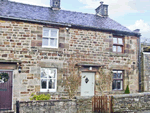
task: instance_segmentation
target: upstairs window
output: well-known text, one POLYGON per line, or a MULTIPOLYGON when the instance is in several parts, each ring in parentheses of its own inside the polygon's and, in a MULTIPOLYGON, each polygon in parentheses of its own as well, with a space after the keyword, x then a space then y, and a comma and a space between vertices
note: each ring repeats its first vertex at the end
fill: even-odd
POLYGON ((117 71, 113 71, 113 78, 112 89, 115 90, 123 90, 123 71, 119 71, 115 70, 117 71))
POLYGON ((43 28, 43 34, 42 43, 42 47, 54 48, 58 48, 58 32, 59 30, 58 29, 50 28, 43 28))
POLYGON ((123 53, 123 45, 124 47, 123 42, 123 38, 119 38, 115 37, 113 39, 113 52, 123 53))

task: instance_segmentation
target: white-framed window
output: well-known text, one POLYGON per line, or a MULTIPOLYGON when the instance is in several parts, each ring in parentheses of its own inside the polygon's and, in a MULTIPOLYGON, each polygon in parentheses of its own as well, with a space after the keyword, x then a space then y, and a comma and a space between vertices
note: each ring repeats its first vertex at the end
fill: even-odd
POLYGON ((113 40, 113 52, 116 52, 123 53, 123 49, 124 45, 123 42, 123 38, 114 37, 113 40))
POLYGON ((56 92, 57 84, 57 69, 55 68, 41 68, 41 86, 40 91, 43 92, 56 92))
POLYGON ((58 48, 58 38, 59 30, 54 28, 43 28, 43 34, 42 43, 42 47, 53 48, 58 48))
POLYGON ((114 72, 113 70, 113 76, 112 89, 115 90, 123 90, 123 71, 119 71, 115 70, 114 72))

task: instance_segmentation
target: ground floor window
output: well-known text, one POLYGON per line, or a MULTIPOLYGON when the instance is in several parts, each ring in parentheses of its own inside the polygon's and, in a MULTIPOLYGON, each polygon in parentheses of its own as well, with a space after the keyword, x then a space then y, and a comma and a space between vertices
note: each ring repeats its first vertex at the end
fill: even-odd
POLYGON ((40 91, 43 92, 56 92, 57 84, 57 69, 55 68, 41 68, 41 87, 40 91))
POLYGON ((113 71, 113 76, 112 89, 115 90, 123 90, 123 71, 120 71, 117 70, 113 71))

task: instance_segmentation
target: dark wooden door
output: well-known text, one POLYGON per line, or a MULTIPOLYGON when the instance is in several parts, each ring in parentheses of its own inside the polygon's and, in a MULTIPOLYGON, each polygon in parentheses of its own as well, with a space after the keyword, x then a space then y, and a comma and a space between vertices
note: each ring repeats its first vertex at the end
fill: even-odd
POLYGON ((93 112, 98 113, 113 113, 112 106, 112 96, 95 96, 92 98, 92 102, 93 112))
POLYGON ((12 108, 12 71, 0 71, 0 110, 11 110, 12 108))

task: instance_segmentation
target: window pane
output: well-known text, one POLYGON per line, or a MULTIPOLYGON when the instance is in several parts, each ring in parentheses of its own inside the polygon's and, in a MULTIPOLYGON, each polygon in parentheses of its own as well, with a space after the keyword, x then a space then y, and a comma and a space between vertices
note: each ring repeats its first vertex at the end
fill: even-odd
POLYGON ((122 78, 122 71, 118 71, 118 78, 122 78))
POLYGON ((118 52, 122 52, 122 47, 120 46, 118 46, 118 52))
POLYGON ((49 74, 49 78, 55 78, 56 76, 56 70, 52 69, 48 70, 50 71, 49 74))
POLYGON ((56 37, 57 39, 57 30, 53 29, 51 31, 51 37, 56 37))
POLYGON ((117 89, 121 89, 121 81, 117 81, 117 89))
POLYGON ((117 73, 113 73, 113 78, 117 78, 117 73))
POLYGON ((51 69, 49 68, 42 68, 41 71, 41 78, 48 78, 49 75, 50 77, 51 69))
POLYGON ((41 87, 42 89, 46 89, 47 84, 47 80, 45 79, 41 79, 41 87))
POLYGON ((49 30, 45 29, 43 31, 43 36, 48 37, 49 35, 49 30))
POLYGON ((118 78, 122 78, 122 73, 118 73, 118 78))
POLYGON ((42 45, 44 46, 48 46, 48 40, 50 39, 46 38, 43 38, 42 41, 42 45))
POLYGON ((118 44, 123 44, 123 42, 122 38, 118 38, 118 44))
POLYGON ((113 80, 112 89, 116 89, 116 81, 114 81, 113 80))
POLYGON ((116 46, 113 46, 113 52, 116 52, 117 51, 116 46))
POLYGON ((55 79, 50 79, 49 82, 49 89, 55 89, 55 79))
POLYGON ((50 46, 55 47, 57 47, 57 39, 55 38, 51 38, 50 41, 50 46))
POLYGON ((117 38, 113 38, 113 43, 116 44, 117 44, 117 38))
POLYGON ((46 68, 41 68, 41 78, 47 78, 47 72, 46 68))
POLYGON ((45 72, 41 72, 41 78, 47 78, 47 76, 45 72))

